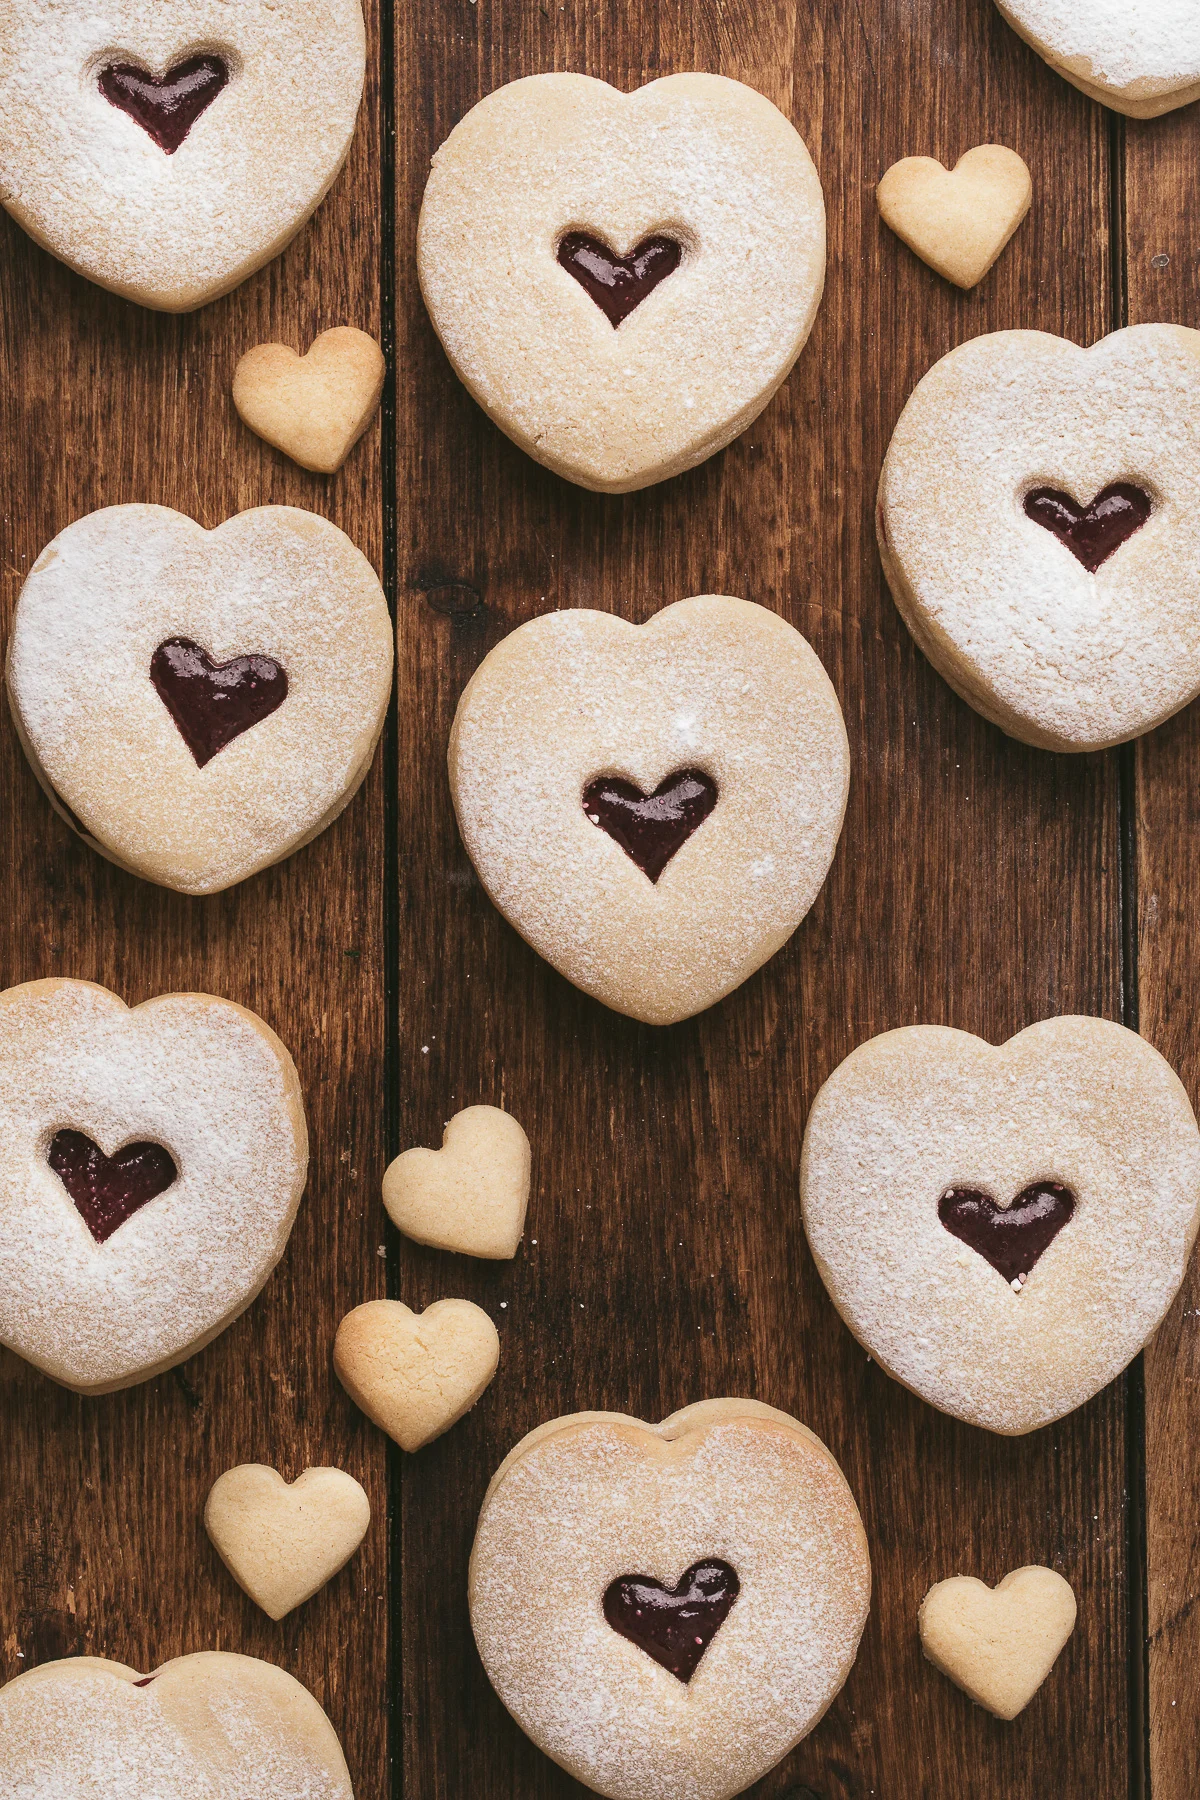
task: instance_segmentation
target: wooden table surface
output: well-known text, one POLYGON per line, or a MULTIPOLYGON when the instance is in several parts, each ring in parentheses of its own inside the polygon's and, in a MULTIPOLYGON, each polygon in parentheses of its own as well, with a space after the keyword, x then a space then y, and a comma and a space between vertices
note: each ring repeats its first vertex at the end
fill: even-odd
POLYGON ((470 1640, 466 1556, 487 1477, 521 1433, 564 1411, 611 1407, 654 1419, 701 1396, 754 1394, 806 1420, 841 1459, 867 1524, 877 1589, 858 1665, 821 1727, 755 1791, 762 1799, 1193 1800, 1200 1786, 1200 1331, 1200 1276, 1194 1273, 1143 1363, 1059 1426, 1010 1442, 945 1419, 880 1373, 837 1319, 806 1250, 796 1192, 801 1133, 816 1088, 855 1044, 901 1023, 943 1022, 999 1040, 1046 1014, 1089 1011, 1139 1026, 1198 1096, 1200 1057, 1191 957, 1200 897, 1200 724, 1194 707, 1133 748, 1061 758, 1013 744, 951 694, 913 645, 885 589, 871 528, 874 487, 891 428, 918 377, 952 345, 998 327, 1037 327, 1087 343, 1129 321, 1200 323, 1200 108, 1141 125, 1107 114, 1057 77, 979 0, 368 0, 371 75, 352 160, 317 218, 283 257, 226 300, 181 320, 141 312, 67 273, 4 220, 0 294, 0 526, 5 624, 39 549, 80 514, 121 501, 165 502, 210 525, 260 502, 308 506, 340 524, 381 571, 398 613, 398 700, 381 755, 349 812, 294 859, 213 900, 179 898, 117 871, 78 843, 42 798, 6 714, 0 728, 0 849, 6 871, 0 985, 61 973, 105 982, 133 1003, 164 990, 203 989, 256 1008, 294 1051, 310 1112, 313 1172, 288 1253, 258 1301, 215 1344, 170 1375, 105 1399, 80 1399, 0 1354, 0 1647, 5 1678, 63 1654, 99 1653, 147 1668, 187 1650, 234 1649, 276 1660, 314 1690, 342 1736, 359 1800, 562 1800, 584 1792, 529 1745, 491 1693, 470 1640), (688 476, 628 498, 596 498, 538 469, 489 425, 451 374, 419 302, 412 246, 429 156, 466 110, 499 83, 542 70, 578 69, 627 87, 693 67, 719 71, 761 88, 794 120, 821 170, 831 224, 828 289, 810 344, 782 392, 742 440, 688 476), (604 607, 640 621, 669 601, 710 590, 773 606, 810 638, 837 688, 850 734, 854 774, 845 833, 824 892, 788 947, 725 1004, 670 1031, 636 1026, 583 997, 536 958, 484 898, 456 835, 443 759, 457 694, 486 651, 522 620, 558 606, 604 607), (503 1339, 498 1380, 463 1425, 407 1460, 355 1411, 331 1373, 332 1334, 349 1307, 388 1292, 416 1306, 462 1294, 488 1308, 503 1339), (200 1522, 208 1486, 229 1465, 257 1459, 293 1476, 309 1463, 339 1463, 367 1485, 376 1522, 351 1566, 301 1611, 275 1626, 234 1586, 200 1522), (477 1264, 404 1244, 386 1224, 378 1192, 386 1160, 474 1101, 506 1105, 534 1142, 534 1188, 525 1243, 514 1264, 477 1264), (927 1586, 957 1571, 991 1580, 1031 1560, 1060 1568, 1079 1595, 1079 1626, 1049 1681, 1015 1724, 997 1724, 921 1660, 914 1622, 927 1586), (308 477, 240 427, 229 396, 236 357, 264 339, 296 345, 340 322, 381 333, 394 368, 382 418, 338 478, 308 477), (1013 146, 1034 172, 1034 212, 995 271, 965 296, 939 280, 880 225, 872 191, 884 168, 906 153, 955 158, 987 140, 1013 146))

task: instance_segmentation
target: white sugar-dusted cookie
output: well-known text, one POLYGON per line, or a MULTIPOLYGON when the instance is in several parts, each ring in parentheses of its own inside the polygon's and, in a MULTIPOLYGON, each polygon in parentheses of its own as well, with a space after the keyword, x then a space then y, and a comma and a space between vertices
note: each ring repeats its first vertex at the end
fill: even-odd
POLYGON ((372 336, 353 327, 337 327, 320 334, 303 357, 289 346, 275 343, 256 346, 241 358, 233 379, 233 398, 239 414, 250 429, 305 468, 318 473, 336 473, 377 412, 387 369, 381 348, 372 336))
POLYGON ((1183 1279, 1200 1217, 1200 1132, 1184 1089, 1164 1059, 1139 1036, 1107 1020, 1075 1016, 1043 1020, 996 1048, 968 1033, 936 1026, 905 1027, 871 1039, 851 1054, 822 1086, 810 1114, 801 1157, 801 1200, 809 1246, 834 1304, 863 1346, 893 1377, 945 1412, 1001 1434, 1021 1435, 1074 1410, 1122 1372, 1158 1327, 1183 1279))
POLYGON ((28 983, 0 994, 0 1341, 66 1386, 93 1394, 123 1387, 170 1368, 211 1341, 252 1302, 284 1252, 307 1176, 307 1136, 298 1079, 288 1052, 260 1018, 238 1005, 206 995, 172 993, 130 1009, 108 990, 88 982, 53 979, 28 983))
POLYGON ((68 527, 42 552, 21 591, 8 651, 7 690, 21 741, 52 803, 93 847, 134 873, 188 893, 216 892, 287 856, 320 833, 346 806, 369 770, 386 714, 393 664, 393 633, 382 588, 370 564, 335 525, 297 508, 266 507, 244 512, 209 532, 181 513, 147 504, 96 511, 68 527))
POLYGON ((789 624, 764 608, 738 599, 703 595, 668 606, 641 627, 593 610, 561 611, 525 623, 489 653, 460 698, 448 749, 451 786, 462 840, 491 899, 532 946, 570 980, 617 1011, 660 1025, 708 1008, 743 982, 785 943, 812 905, 828 871, 840 834, 850 778, 848 745, 837 697, 813 649, 789 624))
POLYGON ((315 1698, 284 1670, 255 1658, 222 1652, 208 1652, 176 1658, 146 1678, 122 1664, 87 1656, 41 1665, 0 1689, 0 1779, 7 1800, 222 1800, 354 1800, 350 1779, 336 1734, 315 1698))
POLYGON ((382 1199, 393 1222, 406 1236, 426 1245, 486 1259, 510 1259, 516 1255, 524 1225, 530 1185, 531 1150, 524 1130, 511 1115, 493 1106, 479 1105, 463 1109, 445 1125, 442 1149, 412 1148, 395 1159, 385 1173, 382 1199))
POLYGON ((499 1336, 489 1315, 467 1300, 450 1299, 436 1302, 419 1315, 398 1301, 380 1300, 360 1305, 342 1320, 335 1339, 334 1360, 337 1377, 360 1409, 409 1453, 417 1450, 448 1430, 472 1409, 495 1376, 500 1352, 499 1336))
POLYGON ((991 268, 1029 211, 1033 191, 1028 167, 1017 153, 1001 145, 983 145, 967 151, 950 171, 931 157, 911 156, 891 166, 878 185, 877 197, 880 213, 890 229, 938 273, 963 288, 973 288, 991 268))
POLYGON ((484 1499, 470 1565, 470 1616, 484 1667, 505 1706, 537 1745, 589 1788, 611 1800, 725 1800, 757 1781, 815 1726, 850 1674, 869 1608, 871 1572, 863 1526, 843 1474, 825 1445, 794 1418, 752 1401, 725 1399, 696 1403, 655 1426, 618 1414, 582 1413, 551 1421, 523 1439, 499 1468, 484 1499))
POLYGON ((146 307, 187 312, 227 292, 282 250, 319 205, 344 162, 355 128, 367 60, 361 0, 133 0, 84 5, 78 0, 0 0, 0 201, 37 243, 88 278, 146 307))
POLYGON ((1124 114, 1140 118, 1155 117, 1200 98, 1200 10, 1193 0, 996 0, 1002 15, 1054 68, 1087 95, 1124 114))
POLYGON ((1143 325, 1117 332, 1087 349, 1048 334, 1011 330, 970 340, 939 361, 918 385, 899 420, 882 468, 876 523, 883 566, 897 604, 917 643, 952 687, 989 720, 1026 743, 1061 751, 1095 750, 1143 734, 1184 706, 1200 691, 1200 332, 1172 325, 1143 325))
POLYGON ((418 227, 418 266, 425 304, 455 371, 493 421, 527 453, 568 479, 595 490, 621 493, 662 480, 705 460, 748 428, 783 382, 807 340, 824 287, 825 215, 820 183, 807 149, 789 121, 759 92, 725 77, 699 73, 674 74, 627 94, 583 74, 551 73, 518 80, 490 94, 467 114, 435 154, 418 227))
POLYGON ((1044 1681, 1075 1627, 1077 1601, 1064 1577, 1043 1566, 1028 1566, 1011 1572, 993 1589, 974 1577, 958 1576, 939 1582, 927 1594, 919 1611, 919 1630, 924 1656, 974 1700, 1001 1719, 1010 1720, 1026 1707, 1044 1681))
POLYGON ((237 1583, 275 1621, 305 1602, 342 1569, 358 1549, 370 1524, 370 1503, 362 1485, 346 1472, 332 1467, 311 1467, 289 1485, 273 1467, 254 1463, 229 1469, 212 1485, 203 1517, 209 1537, 237 1583))

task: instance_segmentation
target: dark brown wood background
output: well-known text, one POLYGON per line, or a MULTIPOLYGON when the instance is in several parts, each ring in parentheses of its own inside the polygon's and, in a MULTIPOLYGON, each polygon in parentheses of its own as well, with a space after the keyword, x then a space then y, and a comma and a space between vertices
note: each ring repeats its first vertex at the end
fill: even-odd
POLYGON ((584 1793, 526 1742, 490 1692, 471 1643, 464 1588, 474 1520, 489 1473, 524 1430, 559 1413, 596 1406, 656 1417, 707 1394, 752 1394, 798 1414, 834 1448, 858 1497, 872 1545, 877 1595, 857 1668, 824 1723, 757 1791, 763 1799, 1192 1800, 1200 1784, 1199 1273, 1141 1366, 1058 1427, 1009 1443, 946 1420, 882 1376, 837 1320, 808 1258, 796 1204, 800 1136, 816 1087, 857 1042, 899 1023, 944 1022, 999 1040, 1046 1014, 1086 1010, 1137 1024, 1200 1091, 1191 960, 1200 892, 1200 728, 1195 707, 1133 749, 1073 760, 1015 746, 952 695, 912 645, 887 595, 873 546, 873 490, 890 431, 914 382, 948 348, 985 330, 1028 325, 1089 342, 1127 320, 1200 321, 1200 110, 1127 126, 1069 88, 1005 27, 988 0, 420 0, 368 0, 372 77, 352 162, 314 223, 276 264, 198 317, 159 319, 99 293, 0 223, 0 563, 5 621, 39 549, 70 520, 105 503, 159 500, 212 525, 246 505, 287 501, 328 514, 371 556, 398 605, 396 718, 366 788, 334 828, 287 864, 209 902, 177 898, 118 872, 80 846, 47 807, 5 718, 0 727, 0 984, 59 972, 105 981, 132 1002, 169 989, 202 988, 256 1007, 292 1047, 305 1085, 314 1152, 308 1195, 282 1267, 241 1322, 178 1372, 115 1397, 82 1401, 0 1354, 0 1645, 4 1675, 80 1650, 150 1667, 178 1653, 217 1646, 271 1657, 313 1689, 341 1733, 360 1800, 562 1800, 584 1793), (820 168, 830 217, 830 280, 812 341, 782 393, 744 439, 688 477, 626 499, 592 497, 539 470, 487 424, 451 374, 421 308, 412 253, 429 155, 467 109, 498 83, 542 70, 579 69, 627 87, 690 67, 720 71, 760 87, 796 122, 820 168), (699 1020, 659 1032, 609 1015, 545 967, 490 908, 458 843, 443 766, 448 728, 460 689, 487 650, 523 619, 556 606, 604 606, 634 620, 703 590, 740 594, 774 607, 809 636, 835 683, 850 731, 854 776, 846 829, 827 887, 791 944, 738 994, 699 1020), (402 1460, 347 1402, 331 1373, 332 1333, 348 1307, 389 1291, 416 1306, 460 1294, 486 1305, 502 1332, 501 1372, 474 1415, 418 1457, 402 1460), (308 1606, 274 1626, 236 1589, 203 1536, 202 1503, 219 1472, 241 1460, 346 1466, 369 1487, 376 1523, 356 1561, 308 1606), (506 1104, 530 1131, 536 1170, 526 1243, 514 1265, 476 1264, 403 1244, 385 1224, 378 1179, 391 1153, 437 1141, 451 1111, 479 1100, 506 1104), (1028 1560, 1061 1568, 1079 1595, 1079 1627, 1050 1680, 1017 1723, 998 1725, 921 1661, 914 1619, 928 1585, 956 1571, 992 1580, 1028 1560), (308 477, 241 429, 228 394, 235 359, 256 341, 307 342, 339 322, 381 331, 395 367, 381 422, 337 479, 308 477), (872 189, 900 155, 956 156, 986 140, 1012 145, 1033 169, 1034 211, 999 266, 973 295, 948 288, 880 226, 872 189))

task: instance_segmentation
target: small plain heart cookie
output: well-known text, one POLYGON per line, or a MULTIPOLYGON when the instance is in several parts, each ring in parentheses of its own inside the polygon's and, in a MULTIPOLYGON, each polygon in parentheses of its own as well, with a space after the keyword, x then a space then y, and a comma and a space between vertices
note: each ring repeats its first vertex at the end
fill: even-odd
POLYGON ((1139 736, 1187 705, 1200 689, 1200 332, 1170 325, 1143 325, 1114 333, 1087 350, 1049 334, 1011 330, 971 340, 937 362, 910 397, 891 440, 879 487, 876 525, 884 570, 899 610, 919 646, 950 685, 989 720, 1023 742, 1058 751, 1092 751, 1139 736))
POLYGON ((261 344, 244 354, 233 378, 233 399, 239 414, 249 429, 310 471, 329 474, 337 471, 374 417, 380 402, 387 368, 377 340, 354 327, 338 327, 322 333, 303 357, 283 344, 261 344))
POLYGON ((226 293, 283 250, 323 199, 345 160, 355 127, 367 63, 361 0, 171 0, 106 0, 103 6, 80 5, 77 0, 0 0, 0 202, 41 246, 91 280, 145 306, 173 312, 189 311, 226 293))
POLYGON ((67 528, 42 552, 21 591, 9 645, 6 684, 18 733, 39 779, 55 807, 92 846, 135 874, 194 895, 219 891, 292 854, 336 819, 366 777, 384 723, 391 687, 394 636, 382 587, 369 563, 336 526, 310 513, 282 506, 252 509, 207 532, 183 514, 149 504, 96 511, 67 528))
POLYGON ((419 1315, 398 1301, 378 1300, 357 1307, 341 1321, 335 1340, 334 1361, 338 1378, 358 1407, 407 1452, 416 1451, 451 1428, 476 1404, 492 1380, 498 1366, 500 1347, 495 1324, 481 1308, 464 1299, 438 1301, 419 1315))
POLYGON ((849 749, 837 697, 813 649, 788 623, 762 607, 734 598, 702 596, 669 605, 642 626, 586 609, 549 614, 522 625, 487 655, 460 698, 448 750, 451 787, 462 841, 489 896, 522 936, 567 978, 614 1009, 650 1023, 667 1024, 702 1011, 736 988, 783 945, 811 907, 827 873, 840 835, 849 783, 849 749))
POLYGON ((877 199, 881 216, 892 231, 940 275, 966 290, 975 286, 994 264, 1029 211, 1033 189, 1028 168, 1018 153, 999 145, 983 145, 965 152, 951 172, 930 157, 908 157, 893 165, 878 184, 877 199))
POLYGON ((1000 1719, 1011 1720, 1027 1705, 1046 1678, 1075 1627, 1077 1609, 1074 1593, 1064 1578, 1048 1567, 1028 1566, 1011 1572, 993 1589, 974 1577, 959 1576, 939 1582, 927 1594, 919 1611, 919 1632, 925 1657, 977 1702, 1000 1719))
POLYGON ((0 1341, 69 1388, 97 1394, 144 1380, 180 1362, 207 1344, 250 1305, 284 1252, 305 1183, 309 1150, 296 1068, 283 1045, 258 1016, 231 1002, 196 993, 160 996, 130 1010, 113 993, 89 982, 53 979, 28 983, 0 994, 0 1341))
POLYGON ((591 1790, 615 1800, 728 1800, 764 1775, 816 1725, 850 1674, 869 1609, 871 1574, 865 1534, 845 1477, 825 1445, 794 1418, 753 1401, 722 1399, 693 1404, 657 1426, 615 1413, 580 1413, 545 1424, 520 1441, 493 1477, 483 1504, 470 1563, 469 1592, 472 1625, 484 1667, 503 1703, 534 1743, 591 1790))
POLYGON ((806 1128, 801 1165, 801 1201, 810 1250, 835 1306, 864 1348, 894 1377, 939 1409, 995 1432, 1017 1436, 1076 1409, 1124 1370, 1161 1323, 1183 1279, 1200 1218, 1200 1131, 1183 1087, 1162 1057, 1139 1036, 1112 1022, 1090 1017, 1061 1017, 1031 1026, 998 1048, 968 1033, 936 1026, 905 1027, 871 1039, 848 1057, 819 1090, 806 1128))
POLYGON ((393 1160, 383 1179, 383 1203, 397 1229, 416 1242, 485 1259, 510 1259, 516 1255, 523 1230, 530 1186, 531 1150, 525 1131, 509 1113, 481 1104, 461 1111, 445 1125, 442 1149, 412 1148, 393 1160))
POLYGON ((227 1568, 251 1599, 276 1621, 315 1595, 352 1558, 370 1525, 370 1503, 362 1486, 350 1474, 332 1467, 311 1467, 289 1485, 273 1467, 256 1464, 236 1467, 221 1475, 210 1491, 204 1514, 205 1529, 227 1568))
POLYGON ((1193 0, 996 0, 1002 15, 1056 70, 1088 96, 1124 114, 1139 118, 1152 118, 1200 99, 1200 13, 1193 0))
POLYGON ((254 1658, 217 1651, 179 1657, 146 1678, 122 1664, 84 1656, 40 1665, 0 1688, 0 1752, 7 1795, 53 1800, 243 1800, 353 1800, 351 1781, 337 1736, 316 1699, 284 1670, 254 1658))
POLYGON ((750 426, 785 379, 808 338, 823 291, 826 217, 820 183, 808 151, 792 125, 764 96, 734 80, 701 73, 674 74, 627 94, 589 76, 555 72, 518 80, 489 95, 469 112, 435 154, 418 227, 418 269, 426 306, 455 372, 495 423, 527 453, 569 480, 598 491, 625 492, 668 478, 710 457, 750 426))

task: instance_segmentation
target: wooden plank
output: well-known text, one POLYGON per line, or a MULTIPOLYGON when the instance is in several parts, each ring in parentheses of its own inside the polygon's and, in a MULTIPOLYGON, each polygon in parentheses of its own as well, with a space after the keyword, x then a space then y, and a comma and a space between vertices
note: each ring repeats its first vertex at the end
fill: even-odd
MULTIPOLYGON (((1200 1487, 1200 1453, 1195 1442, 1194 1415, 1200 1396, 1200 1278, 1194 1258, 1183 1291, 1146 1355, 1147 1648, 1151 1790, 1157 1800, 1190 1800, 1200 1787, 1200 1741, 1196 1729, 1200 1695, 1200 1543, 1196 1529, 1196 1495, 1200 1487)), ((1173 1062, 1195 1104, 1200 1093, 1200 1052, 1194 1028, 1193 978, 1200 885, 1199 817, 1194 770, 1200 747, 1200 720, 1194 705, 1137 745, 1137 880, 1140 1024, 1143 1034, 1173 1062)), ((1123 126, 1128 314, 1130 323, 1161 321, 1200 325, 1200 224, 1195 175, 1200 149, 1200 108, 1194 107, 1156 121, 1123 126)))
MULTIPOLYGON (((0 1434, 6 1453, 0 1492, 0 1658, 5 1679, 52 1657, 88 1651, 149 1668, 180 1653, 215 1647, 261 1655, 291 1670, 329 1710, 362 1795, 381 1793, 387 1761, 388 1554, 386 1453, 334 1380, 330 1356, 335 1323, 351 1305, 384 1291, 377 1189, 383 1154, 383 778, 379 765, 343 819, 294 859, 217 899, 189 901, 122 874, 80 845, 51 812, 22 756, 5 709, 0 738, 0 841, 7 880, 0 922, 0 985, 61 973, 103 981, 132 1003, 162 991, 199 988, 257 1009, 293 1050, 304 1086, 314 1155, 308 1189, 285 1260, 245 1317, 176 1373, 103 1400, 73 1397, 7 1353, 0 1357, 0 1434), (210 1484, 223 1469, 247 1459, 275 1463, 290 1478, 310 1463, 339 1463, 365 1482, 377 1517, 352 1567, 297 1614, 275 1626, 243 1596, 211 1550, 200 1517, 210 1484)), ((113 299, 63 270, 4 219, 0 312, 0 420, 7 449, 0 472, 0 576, 6 622, 29 564, 59 528, 100 505, 149 500, 177 507, 211 526, 251 504, 285 502, 329 515, 379 567, 384 543, 378 428, 333 481, 308 476, 244 431, 233 410, 229 383, 237 356, 256 342, 277 338, 303 349, 320 329, 342 323, 380 329, 380 95, 373 56, 371 84, 349 166, 315 221, 283 257, 228 299, 188 319, 162 319, 113 299)))
POLYGON ((503 1100, 534 1140, 535 1187, 525 1248, 513 1266, 481 1266, 403 1245, 399 1291, 413 1306, 461 1293, 490 1308, 503 1336, 499 1379, 470 1419, 402 1469, 404 1800, 543 1800, 582 1792, 526 1742, 492 1696, 469 1639, 466 1560, 486 1479, 517 1436, 541 1421, 585 1406, 655 1417, 706 1394, 753 1394, 796 1412, 834 1447, 860 1501, 875 1554, 876 1601, 857 1670, 824 1723, 760 1790, 841 1800, 873 1794, 1105 1800, 1127 1791, 1124 1388, 1118 1384, 1064 1424, 1014 1444, 948 1422, 885 1379, 840 1326, 807 1257, 795 1196, 801 1132, 816 1087, 850 1048, 876 1031, 910 1021, 948 1022, 999 1040, 1040 1016, 1079 1009, 1120 1017, 1117 758, 1055 758, 1010 744, 948 692, 907 638, 880 577, 872 530, 873 489, 890 430, 914 382, 941 353, 973 334, 1021 323, 1092 341, 1109 322, 1107 129, 1102 114, 1051 74, 984 3, 904 0, 734 0, 699 5, 478 2, 397 9, 401 671, 399 1092, 402 1141, 432 1144, 456 1107, 503 1100), (677 69, 712 68, 759 86, 792 117, 818 160, 831 217, 830 284, 811 344, 775 404, 730 451, 678 481, 625 499, 597 499, 537 469, 487 423, 452 376, 423 315, 413 267, 414 228, 429 156, 471 104, 504 80, 554 68, 582 69, 628 88, 677 69), (441 758, 458 693, 486 650, 525 618, 559 606, 596 606, 642 620, 666 602, 703 590, 741 594, 776 607, 811 638, 847 713, 855 773, 845 836, 825 892, 791 944, 738 994, 710 1014, 666 1032, 636 1026, 587 1001, 541 963, 491 910, 458 843, 441 758), (1026 1560, 1059 1566, 1080 1594, 1080 1626, 1053 1679, 1015 1727, 993 1722, 921 1661, 915 1611, 931 1581, 961 1570, 992 1580, 1026 1560), (921 151, 949 160, 987 140, 1010 143, 1032 164, 1038 205, 1002 265, 973 296, 950 291, 879 226, 872 187, 893 159, 921 151))

